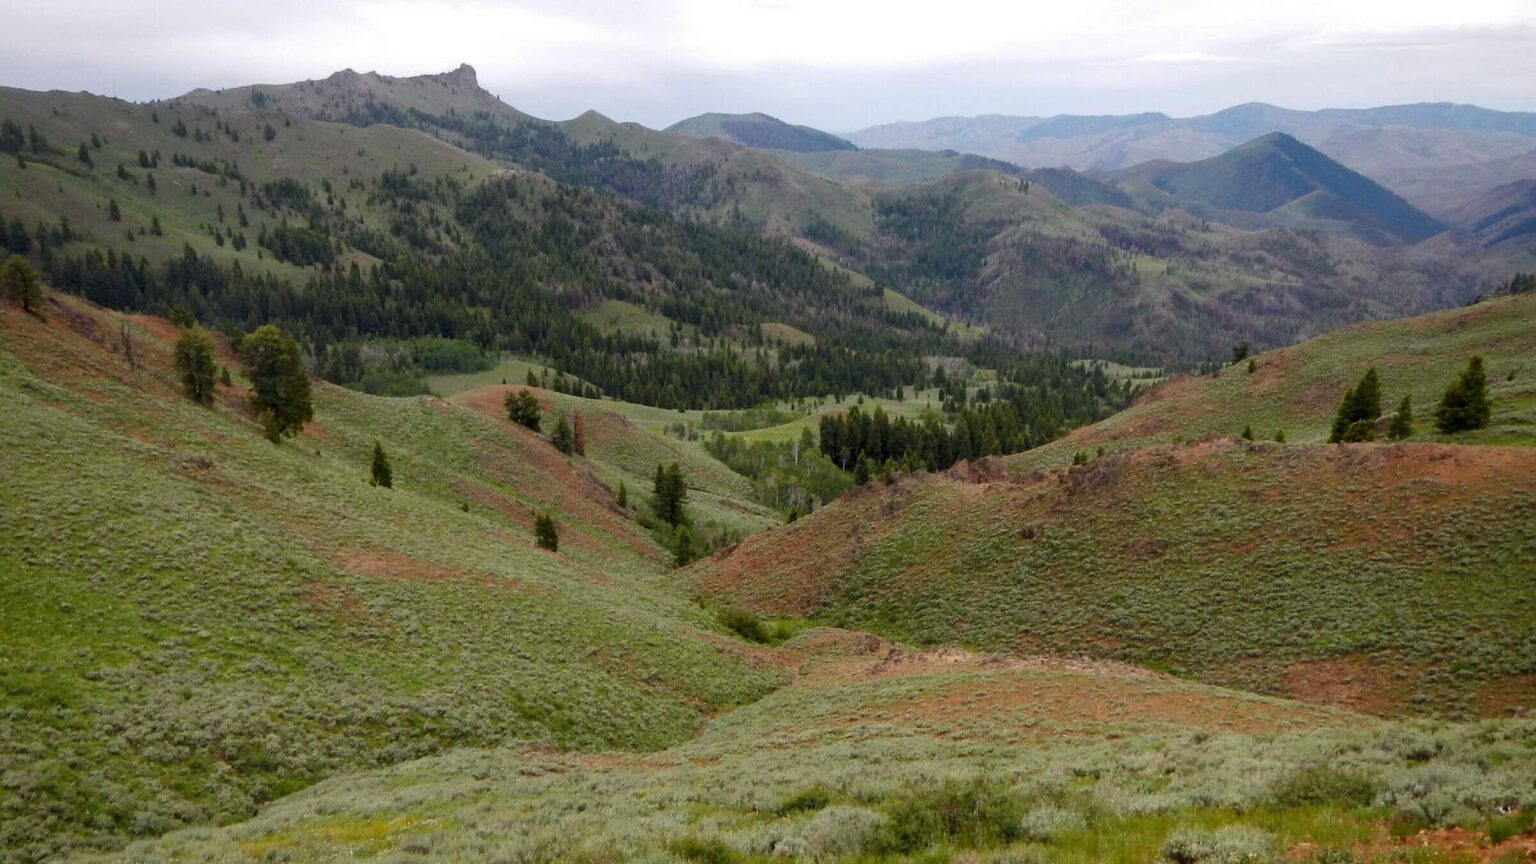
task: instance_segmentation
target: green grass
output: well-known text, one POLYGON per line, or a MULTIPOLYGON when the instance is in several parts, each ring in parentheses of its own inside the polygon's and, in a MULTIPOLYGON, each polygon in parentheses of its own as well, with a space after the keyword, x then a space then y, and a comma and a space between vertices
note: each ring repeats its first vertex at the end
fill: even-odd
POLYGON ((700 738, 654 755, 592 758, 508 749, 468 750, 329 782, 273 805, 245 824, 217 830, 194 830, 131 847, 124 857, 172 862, 277 857, 298 862, 405 853, 416 860, 772 860, 869 861, 942 860, 980 854, 979 860, 1038 860, 1044 862, 1151 862, 1174 835, 1214 831, 1219 843, 1232 843, 1234 828, 1279 854, 1304 844, 1349 849, 1372 838, 1386 817, 1434 811, 1427 825, 1479 825, 1495 799, 1536 807, 1528 781, 1536 764, 1536 728, 1526 720, 1453 727, 1386 724, 1211 688, 1087 669, 991 669, 972 662, 892 674, 871 673, 882 649, 841 651, 844 637, 818 630, 798 645, 808 674, 791 687, 714 720, 700 738), (1211 705, 1218 715, 1267 717, 1265 732, 1204 727, 1198 718, 1158 724, 1127 715, 1101 721, 1060 719, 1051 707, 1061 699, 1126 705, 1163 701, 1211 705), (1275 796, 1300 765, 1331 764, 1369 777, 1375 791, 1371 802, 1281 806, 1275 796), (914 833, 911 855, 881 854, 896 827, 945 790, 987 789, 988 806, 950 832, 914 833), (966 709, 966 701, 1019 694, 1011 710, 966 709), (962 720, 927 714, 951 704, 962 720))
POLYGON ((1500 297, 1469 307, 1419 317, 1345 328, 1285 349, 1255 356, 1257 371, 1249 373, 1245 362, 1226 366, 1213 376, 1182 376, 1145 395, 1129 408, 1101 423, 1081 429, 1059 441, 1010 460, 1020 473, 1069 464, 1075 451, 1103 446, 1111 452, 1198 438, 1208 434, 1236 435, 1249 425, 1262 440, 1283 429, 1289 443, 1325 443, 1342 394, 1373 366, 1382 378, 1384 412, 1389 416, 1403 396, 1411 396, 1415 415, 1413 441, 1510 446, 1536 446, 1536 296, 1500 297), (1447 436, 1437 433, 1432 414, 1443 392, 1474 353, 1486 357, 1493 419, 1487 429, 1447 436))
POLYGON ((1536 541, 1536 463, 1529 450, 1418 453, 1414 450, 1219 444, 1106 457, 1040 480, 975 485, 935 477, 913 478, 881 492, 853 496, 692 571, 703 592, 766 613, 791 612, 924 644, 964 644, 998 650, 1110 656, 1232 686, 1326 698, 1328 681, 1354 677, 1360 707, 1385 713, 1499 713, 1499 694, 1533 669, 1536 616, 1528 563, 1536 541), (1345 663, 1339 668, 1300 666, 1331 661, 1345 663))
POLYGON ((608 299, 582 312, 579 317, 603 331, 663 339, 670 333, 673 323, 670 319, 623 300, 608 299))
POLYGON ((8 786, 0 808, 0 859, 30 862, 71 846, 109 844, 185 824, 245 818, 259 804, 344 769, 388 764, 459 746, 524 741, 578 749, 653 749, 685 739, 712 711, 756 699, 781 677, 720 649, 723 639, 709 615, 665 581, 665 555, 634 522, 615 512, 581 461, 568 464, 543 441, 432 399, 379 399, 323 385, 317 389, 316 421, 300 439, 273 447, 230 401, 205 409, 178 397, 168 372, 168 347, 142 328, 136 337, 149 367, 136 373, 89 334, 116 334, 115 321, 68 300, 43 325, 0 312, 0 435, 4 435, 0 580, 0 698, 7 710, 0 755, 8 786), (553 510, 562 530, 559 556, 536 549, 529 523, 534 510, 553 510), (368 452, 382 440, 395 470, 393 491, 367 485, 368 452))

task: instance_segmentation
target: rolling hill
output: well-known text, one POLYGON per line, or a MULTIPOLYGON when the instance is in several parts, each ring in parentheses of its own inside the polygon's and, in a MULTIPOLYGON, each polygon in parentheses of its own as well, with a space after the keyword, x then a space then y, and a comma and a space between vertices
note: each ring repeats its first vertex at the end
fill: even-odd
POLYGON ((699 138, 718 137, 752 148, 799 152, 844 151, 857 149, 853 144, 834 135, 806 126, 790 124, 762 113, 739 114, 705 113, 678 122, 666 128, 665 132, 699 138))
POLYGON ((1378 245, 1419 242, 1443 231, 1443 225, 1370 179, 1349 169, 1285 133, 1271 133, 1217 156, 1192 163, 1153 162, 1123 170, 1112 176, 1134 189, 1141 183, 1152 187, 1199 214, 1206 208, 1219 214, 1232 211, 1268 215, 1278 223, 1304 226, 1315 221, 1344 222, 1349 232, 1378 245))
POLYGON ((767 614, 800 615, 921 643, 963 644, 1000 651, 1078 654, 1127 660, 1204 680, 1382 714, 1500 715, 1535 701, 1531 556, 1536 547, 1536 439, 1531 435, 1536 297, 1494 299, 1465 310, 1342 331, 1257 360, 1259 373, 1232 366, 1218 376, 1168 381, 1127 412, 1035 451, 954 472, 871 485, 790 526, 753 538, 692 568, 691 581, 704 594, 767 614), (1341 390, 1371 365, 1381 368, 1388 402, 1410 393, 1420 409, 1419 434, 1404 444, 1325 445, 1320 442, 1341 390), (1427 406, 1471 352, 1487 354, 1494 382, 1494 424, 1469 438, 1442 439, 1425 431, 1427 406), (1264 437, 1281 427, 1291 443, 1252 443, 1232 436, 1247 424, 1264 437))

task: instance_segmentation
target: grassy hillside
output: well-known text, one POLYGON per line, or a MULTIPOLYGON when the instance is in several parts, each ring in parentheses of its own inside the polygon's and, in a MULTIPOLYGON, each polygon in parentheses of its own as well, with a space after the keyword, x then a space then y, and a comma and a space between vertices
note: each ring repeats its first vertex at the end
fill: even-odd
POLYGON ((631 860, 736 862, 914 860, 1144 862, 1184 849, 1260 861, 1302 859, 1326 849, 1341 860, 1386 861, 1410 852, 1425 863, 1457 860, 1441 848, 1459 843, 1492 856, 1524 849, 1517 816, 1499 824, 1497 846, 1486 835, 1491 800, 1530 806, 1536 732, 1528 721, 1438 728, 1375 723, 1356 715, 1219 690, 1107 664, 905 651, 860 634, 817 629, 777 652, 800 673, 794 684, 717 720, 696 740, 656 754, 587 756, 511 749, 461 752, 327 783, 275 804, 249 823, 215 831, 193 831, 134 846, 122 857, 163 861, 374 858, 424 860, 631 860))
POLYGON ((122 316, 54 295, 41 322, 7 305, 0 313, 0 469, 8 479, 0 495, 7 530, 0 532, 0 697, 6 706, 0 765, 7 780, 0 806, 0 858, 39 861, 61 849, 119 842, 185 824, 245 818, 256 806, 344 769, 388 764, 453 747, 518 741, 579 749, 654 749, 685 739, 716 709, 756 699, 783 676, 733 647, 703 610, 662 586, 666 554, 616 506, 600 476, 617 470, 590 459, 567 459, 522 428, 430 398, 383 399, 318 385, 315 420, 298 439, 273 447, 246 415, 236 362, 236 384, 207 409, 181 399, 170 368, 171 327, 157 319, 122 316), (368 454, 377 439, 394 462, 394 490, 367 484, 368 454), (552 511, 562 532, 558 554, 534 547, 532 515, 552 511), (132 369, 122 351, 127 332, 140 368, 132 369))
POLYGON ((1256 356, 1252 374, 1245 364, 1234 364, 1208 376, 1183 376, 1155 386, 1117 415, 1016 459, 1013 470, 1024 472, 1069 464, 1074 452, 1104 447, 1111 451, 1190 440, 1210 434, 1235 435, 1250 426, 1262 440, 1283 429, 1290 443, 1325 443, 1342 394, 1373 366, 1383 380, 1384 403, 1394 409, 1403 396, 1410 396, 1415 410, 1414 433, 1408 441, 1536 446, 1536 296, 1494 297, 1472 306, 1415 318, 1358 325, 1328 333, 1298 345, 1256 356), (1493 418, 1488 428, 1444 438, 1434 429, 1433 412, 1444 390, 1474 353, 1486 357, 1493 418))
POLYGON ((720 137, 748 147, 796 152, 847 151, 856 149, 852 144, 834 135, 806 126, 790 124, 762 113, 738 114, 707 113, 686 119, 666 128, 665 132, 701 138, 720 137))
POLYGON ((749 540, 690 571, 699 591, 767 613, 802 615, 910 640, 1121 658, 1209 681, 1389 714, 1497 715, 1536 701, 1531 557, 1536 550, 1536 449, 1499 445, 1531 442, 1536 297, 1498 298, 1457 312, 1349 329, 1258 359, 1256 373, 1239 364, 1211 377, 1174 379, 1117 416, 1037 450, 951 472, 866 488, 792 525, 749 540), (1379 368, 1389 404, 1410 393, 1421 412, 1414 444, 1321 445, 1340 394, 1370 366, 1379 368), (1434 435, 1425 414, 1471 353, 1483 353, 1490 363, 1494 414, 1490 429, 1449 439, 1434 435), (1265 437, 1282 427, 1292 444, 1248 443, 1232 436, 1246 424, 1265 437), (1089 463, 1065 468, 1076 453, 1089 463))
MULTIPOLYGON (((304 280, 306 269, 282 261, 257 243, 260 232, 277 226, 284 212, 257 208, 250 195, 265 184, 294 180, 330 198, 340 218, 357 230, 388 236, 397 210, 373 194, 387 172, 412 172, 415 181, 425 184, 445 180, 470 187, 500 170, 486 160, 418 132, 382 125, 364 128, 290 117, 267 110, 217 116, 198 106, 138 105, 86 94, 38 93, 0 87, 0 118, 35 129, 47 146, 42 153, 29 148, 21 158, 0 159, 0 215, 31 230, 40 223, 54 230, 66 219, 76 238, 63 245, 66 250, 93 248, 157 261, 181 255, 186 246, 224 266, 238 265, 248 273, 269 272, 287 279, 304 280), (113 221, 108 210, 110 201, 118 202, 122 220, 113 221), (84 143, 92 164, 80 162, 76 148, 84 143), (234 248, 237 232, 249 242, 243 250, 234 248), (141 166, 140 152, 152 159, 153 167, 141 166), (150 233, 157 218, 162 234, 150 233)), ((365 251, 347 248, 344 260, 373 261, 365 251)))

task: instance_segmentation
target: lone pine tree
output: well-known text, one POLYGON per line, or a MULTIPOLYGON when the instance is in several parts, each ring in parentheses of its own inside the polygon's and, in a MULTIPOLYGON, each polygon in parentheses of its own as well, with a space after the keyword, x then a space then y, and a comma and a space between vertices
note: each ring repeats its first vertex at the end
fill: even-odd
POLYGON ((253 411, 262 418, 266 437, 275 443, 297 434, 313 416, 310 384, 302 363, 297 342, 269 323, 245 337, 241 347, 251 385, 250 405, 253 411))
POLYGON ((380 442, 376 441, 371 460, 371 484, 387 488, 392 488, 392 470, 386 454, 380 442))
POLYGON ((1487 427, 1491 412, 1488 399, 1487 379, 1482 356, 1473 356, 1458 377, 1446 390, 1435 412, 1436 424, 1440 432, 1447 434, 1487 427))
POLYGON ((194 327, 182 328, 174 347, 174 363, 185 394, 189 399, 200 404, 209 404, 213 398, 217 372, 214 357, 213 345, 206 335, 194 327))

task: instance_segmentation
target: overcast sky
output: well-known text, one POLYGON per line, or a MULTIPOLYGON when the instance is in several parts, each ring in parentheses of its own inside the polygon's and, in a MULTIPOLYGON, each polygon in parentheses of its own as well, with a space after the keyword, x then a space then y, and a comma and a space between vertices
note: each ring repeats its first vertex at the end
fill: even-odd
POLYGON ((428 0, 3 0, 6 51, 0 55, 0 84, 36 89, 85 90, 137 100, 174 96, 193 88, 320 78, 342 67, 402 76, 449 70, 466 61, 477 68, 482 85, 519 109, 557 120, 594 108, 612 117, 659 127, 702 111, 761 112, 835 131, 943 115, 1165 112, 1184 117, 1252 100, 1297 108, 1358 107, 1419 101, 1456 101, 1509 110, 1536 110, 1536 0, 1191 0, 1177 3, 1124 0, 923 0, 428 0))

